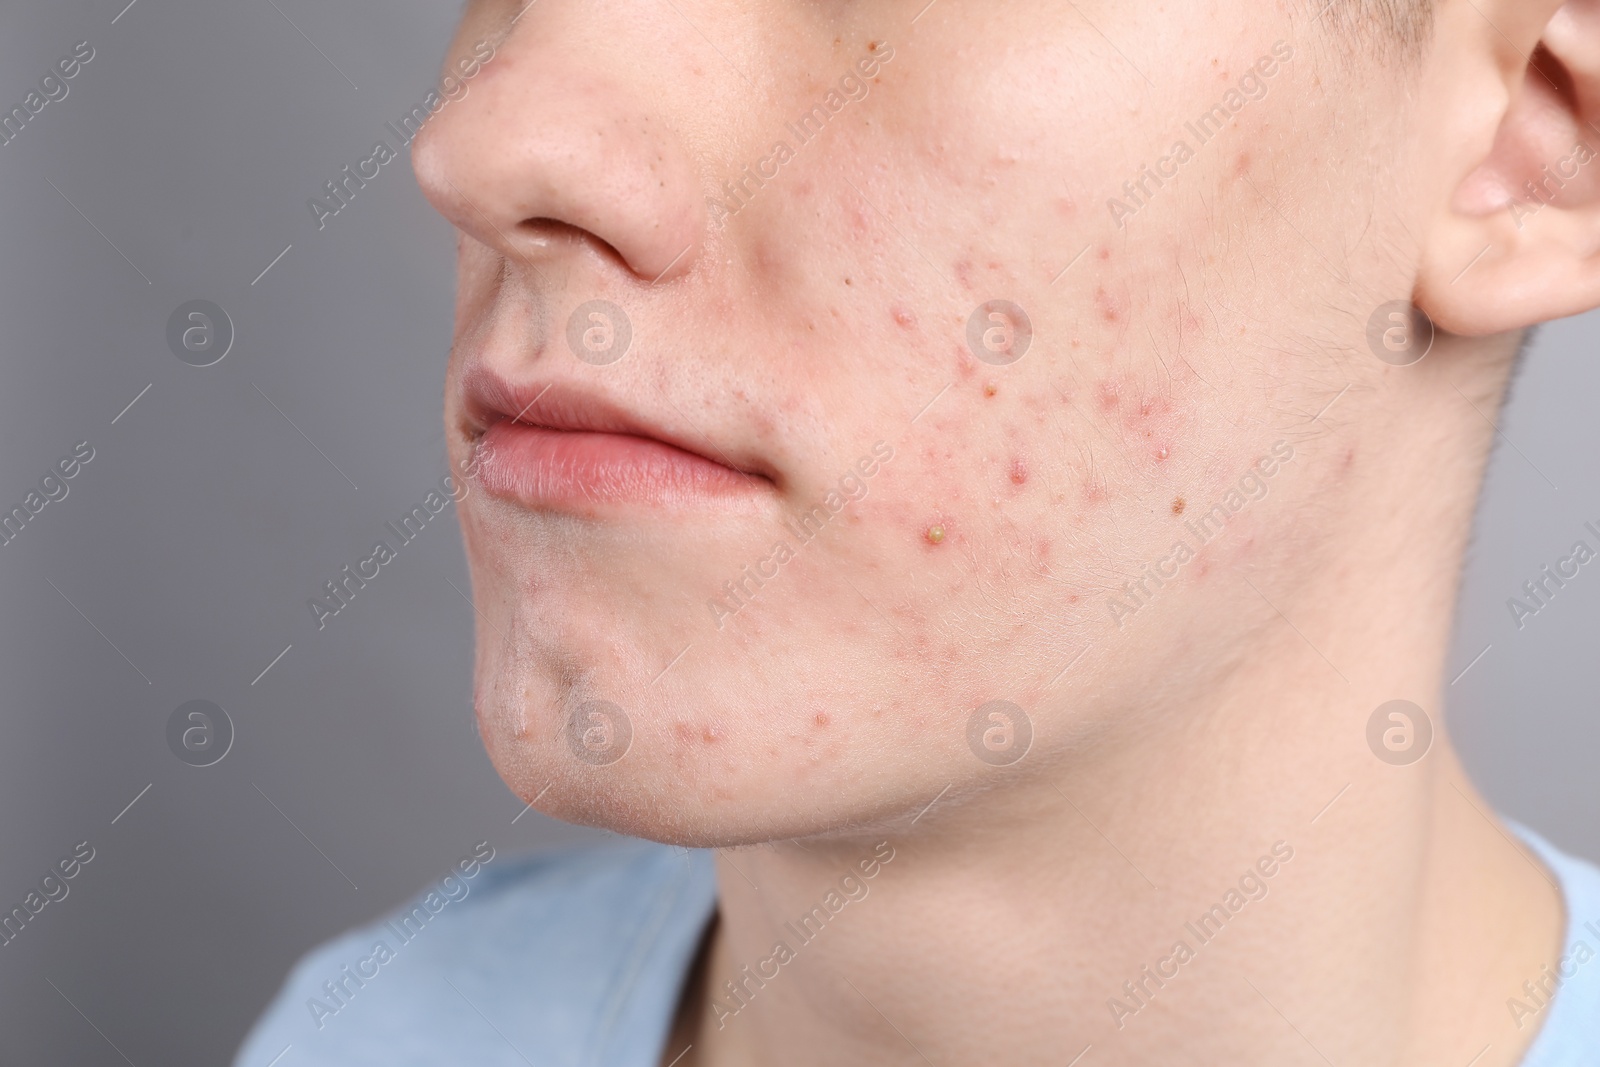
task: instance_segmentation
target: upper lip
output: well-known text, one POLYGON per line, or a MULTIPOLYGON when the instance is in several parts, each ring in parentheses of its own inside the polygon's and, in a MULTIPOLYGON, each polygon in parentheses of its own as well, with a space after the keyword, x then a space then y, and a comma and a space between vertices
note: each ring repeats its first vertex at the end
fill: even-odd
POLYGON ((709 439, 697 433, 686 433, 643 419, 623 405, 602 394, 574 383, 555 381, 511 382, 481 365, 467 369, 463 377, 464 414, 475 437, 498 421, 509 421, 556 431, 620 434, 656 440, 706 460, 750 476, 774 481, 774 472, 751 458, 730 456, 709 439))

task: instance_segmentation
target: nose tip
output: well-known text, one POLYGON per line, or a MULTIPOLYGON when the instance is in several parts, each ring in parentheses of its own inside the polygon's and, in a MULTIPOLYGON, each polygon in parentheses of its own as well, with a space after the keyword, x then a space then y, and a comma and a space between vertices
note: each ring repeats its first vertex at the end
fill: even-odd
POLYGON ((653 113, 645 88, 606 72, 586 68, 547 36, 528 36, 527 42, 506 41, 462 99, 440 112, 412 143, 414 172, 428 200, 459 229, 514 260, 534 262, 549 258, 554 237, 582 236, 646 282, 668 280, 688 272, 705 235, 707 217, 699 179, 689 152, 661 115, 653 113))

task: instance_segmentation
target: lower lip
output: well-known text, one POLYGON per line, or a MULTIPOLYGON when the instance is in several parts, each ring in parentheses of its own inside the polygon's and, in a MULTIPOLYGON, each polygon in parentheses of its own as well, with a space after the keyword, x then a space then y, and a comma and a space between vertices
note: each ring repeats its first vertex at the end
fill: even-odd
POLYGON ((715 499, 747 495, 759 489, 762 480, 656 440, 623 434, 552 430, 503 420, 490 426, 477 443, 477 479, 487 493, 533 507, 577 509, 602 503, 692 504, 715 499))

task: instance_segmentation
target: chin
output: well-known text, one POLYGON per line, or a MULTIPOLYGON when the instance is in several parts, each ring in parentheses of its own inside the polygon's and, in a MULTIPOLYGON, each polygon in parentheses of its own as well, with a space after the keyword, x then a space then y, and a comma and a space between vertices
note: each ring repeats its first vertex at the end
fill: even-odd
MULTIPOLYGON (((948 752, 920 752, 905 742, 887 743, 875 737, 874 725, 894 729, 891 716, 868 723, 854 723, 854 713, 842 707, 827 728, 834 735, 825 744, 806 740, 820 728, 801 694, 777 694, 760 707, 717 699, 718 685, 744 691, 734 680, 686 673, 674 687, 664 687, 648 710, 616 714, 617 704, 562 685, 573 678, 543 676, 537 683, 495 675, 481 680, 476 705, 480 732, 494 766, 514 793, 541 813, 566 822, 682 847, 722 848, 793 839, 851 836, 913 816, 957 774, 970 775, 969 760, 948 752), (893 792, 874 783, 894 783, 893 792)), ((939 736, 952 730, 926 732, 923 744, 937 747, 939 736)))
POLYGON ((766 810, 771 797, 748 791, 739 783, 706 786, 707 780, 717 777, 714 766, 693 767, 632 752, 611 766, 595 767, 576 762, 564 746, 508 736, 493 737, 484 737, 492 761, 511 791, 542 814, 569 823, 681 847, 708 848, 729 847, 824 833, 831 827, 823 820, 803 821, 792 815, 785 817, 766 810))

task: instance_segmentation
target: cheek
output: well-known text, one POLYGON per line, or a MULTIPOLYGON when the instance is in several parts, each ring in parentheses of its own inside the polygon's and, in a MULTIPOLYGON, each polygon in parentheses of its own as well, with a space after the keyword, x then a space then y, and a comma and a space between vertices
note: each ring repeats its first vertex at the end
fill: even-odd
POLYGON ((1064 634, 1092 636, 1106 624, 1104 599, 1144 562, 1170 547, 1181 520, 1172 503, 1187 493, 1208 493, 1210 443, 1195 436, 1204 417, 1200 383, 1187 371, 1164 374, 1159 362, 1123 354, 1107 368, 1049 359, 1043 352, 1001 372, 958 381, 901 444, 897 458, 860 505, 852 525, 861 553, 839 562, 868 593, 907 608, 895 621, 904 631, 906 656, 931 659, 929 671, 957 671, 955 663, 999 668, 1010 653, 991 651, 1009 639, 1019 650, 1034 642, 1061 645, 1064 634))
POLYGON ((1141 471, 1154 480, 1159 474, 1159 469, 1171 459, 1183 433, 1185 419, 1178 400, 1171 395, 1154 391, 1149 383, 1129 382, 1124 378, 1119 381, 1125 387, 1117 392, 1112 412, 1115 428, 1127 450, 1126 460, 1136 478, 1141 471))

